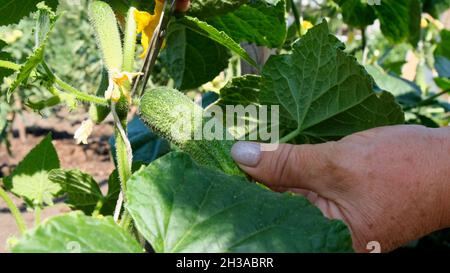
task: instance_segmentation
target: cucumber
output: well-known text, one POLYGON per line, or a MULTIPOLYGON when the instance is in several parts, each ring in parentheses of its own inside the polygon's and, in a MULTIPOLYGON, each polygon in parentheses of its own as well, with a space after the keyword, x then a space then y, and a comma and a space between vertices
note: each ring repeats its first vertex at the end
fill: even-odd
POLYGON ((98 46, 102 53, 103 61, 109 72, 114 71, 122 71, 123 54, 122 45, 119 32, 118 25, 114 12, 107 2, 99 1, 92 1, 89 6, 88 14, 92 26, 93 26, 98 46))
MULTIPOLYGON (((203 125, 212 118, 202 117, 203 109, 182 93, 176 90, 164 87, 161 87, 150 90, 148 90, 141 99, 139 110, 141 119, 155 132, 161 135, 170 141, 183 151, 189 154, 197 163, 221 170, 227 174, 245 176, 245 174, 241 171, 232 158, 230 152, 235 141, 231 140, 209 140, 194 138, 197 133, 201 133, 202 123, 195 119, 196 116, 203 120, 203 125), (172 128, 183 125, 189 129, 180 133, 172 128)), ((224 128, 222 132, 226 132, 224 128)))

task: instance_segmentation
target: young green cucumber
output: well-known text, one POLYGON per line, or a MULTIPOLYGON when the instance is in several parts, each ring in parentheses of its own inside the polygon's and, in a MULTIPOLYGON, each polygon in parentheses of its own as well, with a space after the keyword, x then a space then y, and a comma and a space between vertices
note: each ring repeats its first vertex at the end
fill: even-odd
POLYGON ((169 140, 177 146, 183 151, 191 155, 194 160, 200 164, 219 169, 228 174, 245 176, 230 156, 230 151, 235 141, 229 140, 219 140, 211 138, 207 141, 204 136, 204 124, 215 124, 215 131, 220 135, 225 136, 226 131, 221 124, 210 118, 203 116, 203 109, 186 96, 178 91, 170 88, 161 87, 146 91, 140 102, 140 115, 143 121, 153 130, 169 140))
POLYGON ((94 30, 98 45, 101 50, 104 63, 109 72, 114 71, 122 71, 123 54, 121 41, 117 21, 114 12, 107 2, 99 1, 91 1, 88 12, 89 18, 94 30))

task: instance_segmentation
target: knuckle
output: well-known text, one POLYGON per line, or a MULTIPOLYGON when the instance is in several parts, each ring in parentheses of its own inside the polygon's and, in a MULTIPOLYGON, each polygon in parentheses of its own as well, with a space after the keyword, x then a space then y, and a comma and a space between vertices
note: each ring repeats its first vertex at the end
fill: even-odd
POLYGON ((293 176, 292 172, 294 168, 289 167, 294 166, 298 164, 298 162, 292 152, 294 145, 282 145, 277 153, 276 152, 271 160, 275 167, 272 173, 273 180, 278 181, 282 183, 287 182, 288 178, 293 176))

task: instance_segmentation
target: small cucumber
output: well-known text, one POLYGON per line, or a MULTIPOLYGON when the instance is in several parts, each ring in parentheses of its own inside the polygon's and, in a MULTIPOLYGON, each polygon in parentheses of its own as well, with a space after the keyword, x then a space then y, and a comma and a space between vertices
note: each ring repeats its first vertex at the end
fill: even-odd
MULTIPOLYGON (((182 93, 173 89, 162 87, 146 91, 140 102, 140 118, 154 131, 159 133, 192 157, 197 163, 219 169, 228 174, 245 176, 244 175, 232 158, 230 153, 232 147, 235 142, 231 140, 209 140, 194 138, 195 134, 201 133, 204 124, 212 119, 203 117, 203 109, 182 93), (180 133, 175 128, 181 126, 188 129, 180 133)), ((221 130, 225 133, 225 128, 221 130)))
POLYGON ((89 6, 88 14, 90 19, 91 25, 93 26, 97 40, 98 45, 101 50, 104 63, 108 70, 109 71, 121 71, 122 68, 123 56, 122 46, 117 21, 114 12, 107 2, 99 1, 92 1, 89 6))

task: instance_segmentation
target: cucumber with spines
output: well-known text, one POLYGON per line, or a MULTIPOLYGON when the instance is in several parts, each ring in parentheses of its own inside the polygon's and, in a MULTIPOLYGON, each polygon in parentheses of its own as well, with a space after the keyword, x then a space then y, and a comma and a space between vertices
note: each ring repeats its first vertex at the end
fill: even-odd
MULTIPOLYGON (((232 158, 230 152, 235 141, 231 140, 206 140, 204 139, 196 140, 195 133, 201 133, 202 125, 211 119, 203 116, 203 109, 182 93, 176 90, 164 87, 160 87, 147 91, 141 99, 139 110, 141 119, 154 131, 158 133, 170 141, 183 151, 189 154, 194 160, 200 164, 219 169, 228 174, 245 176, 244 175, 232 158), (190 130, 179 133, 179 130, 174 130, 174 126, 184 125, 190 130), (199 122, 198 117, 202 120, 199 122)), ((224 128, 222 132, 226 132, 224 128)))
POLYGON ((100 1, 92 1, 89 6, 88 14, 92 26, 93 26, 98 45, 102 53, 102 57, 105 65, 109 71, 122 71, 123 55, 122 45, 119 32, 118 25, 115 15, 111 7, 106 2, 100 1))

